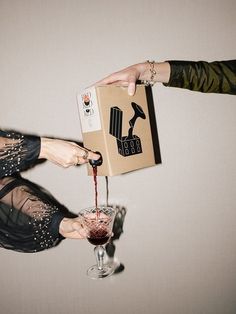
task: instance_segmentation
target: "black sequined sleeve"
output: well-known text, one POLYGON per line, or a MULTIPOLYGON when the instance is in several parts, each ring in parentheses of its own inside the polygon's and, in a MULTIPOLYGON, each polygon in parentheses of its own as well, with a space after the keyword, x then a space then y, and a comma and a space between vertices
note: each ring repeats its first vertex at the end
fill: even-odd
POLYGON ((33 164, 38 157, 40 152, 40 137, 34 136, 25 135, 18 133, 10 131, 4 131, 0 130, 0 178, 11 175, 17 172, 19 172, 28 168, 33 164))
POLYGON ((40 137, 24 135, 14 132, 0 130, 0 247, 22 252, 36 252, 53 247, 59 243, 63 238, 59 233, 59 227, 61 220, 65 217, 72 217, 72 215, 47 192, 45 190, 31 182, 22 178, 19 173, 33 165, 38 158, 40 151, 40 137))
POLYGON ((17 251, 30 253, 44 250, 56 246, 63 238, 59 233, 59 226, 61 221, 65 216, 70 217, 70 213, 61 205, 47 192, 37 185, 18 176, 19 177, 5 177, 0 180, 0 247, 17 251))
POLYGON ((236 95, 236 60, 230 60, 226 61, 216 61, 212 62, 200 61, 192 62, 194 61, 168 61, 171 68, 170 79, 168 83, 163 85, 171 87, 177 87, 205 93, 218 93, 231 94, 236 95))

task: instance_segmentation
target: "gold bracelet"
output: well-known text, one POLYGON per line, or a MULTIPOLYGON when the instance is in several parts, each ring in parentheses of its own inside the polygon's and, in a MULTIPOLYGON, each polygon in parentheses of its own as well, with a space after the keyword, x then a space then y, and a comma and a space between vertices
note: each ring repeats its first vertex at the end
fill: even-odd
POLYGON ((157 70, 156 72, 154 65, 155 67, 155 61, 151 61, 147 60, 148 63, 150 67, 149 71, 150 69, 151 75, 150 80, 143 80, 142 83, 146 85, 144 86, 153 86, 156 82, 155 83, 154 78, 157 73, 157 70))

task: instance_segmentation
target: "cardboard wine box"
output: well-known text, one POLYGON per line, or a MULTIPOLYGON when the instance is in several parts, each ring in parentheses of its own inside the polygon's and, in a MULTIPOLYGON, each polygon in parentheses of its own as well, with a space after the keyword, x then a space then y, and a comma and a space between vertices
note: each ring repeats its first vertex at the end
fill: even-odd
MULTIPOLYGON (((161 163, 161 159, 157 129, 154 106, 151 88, 143 85, 137 85, 135 96, 129 96, 127 92, 127 87, 116 86, 112 85, 98 86, 87 89, 82 93, 78 95, 78 105, 84 146, 91 150, 101 152, 103 160, 102 165, 98 167, 97 171, 99 176, 112 176, 151 166, 161 163)), ((88 163, 88 175, 92 175, 92 168, 88 163)))

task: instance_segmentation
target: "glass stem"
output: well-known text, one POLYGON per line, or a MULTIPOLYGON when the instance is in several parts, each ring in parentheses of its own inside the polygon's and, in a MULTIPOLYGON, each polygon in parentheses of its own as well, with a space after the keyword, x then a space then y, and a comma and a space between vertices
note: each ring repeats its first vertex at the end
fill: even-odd
POLYGON ((104 246, 99 245, 95 247, 94 250, 95 255, 97 263, 98 269, 101 270, 103 269, 103 265, 104 251, 105 251, 103 247, 104 246))

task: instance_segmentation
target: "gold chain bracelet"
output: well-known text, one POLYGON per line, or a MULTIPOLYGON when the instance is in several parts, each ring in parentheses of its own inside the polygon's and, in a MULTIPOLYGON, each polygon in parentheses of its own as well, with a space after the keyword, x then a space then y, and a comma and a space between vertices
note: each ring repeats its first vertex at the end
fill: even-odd
POLYGON ((157 71, 155 69, 155 61, 151 61, 147 60, 148 63, 150 67, 149 71, 150 69, 151 75, 150 80, 143 80, 142 83, 146 85, 144 86, 153 86, 156 82, 154 80, 155 76, 157 73, 157 71))

